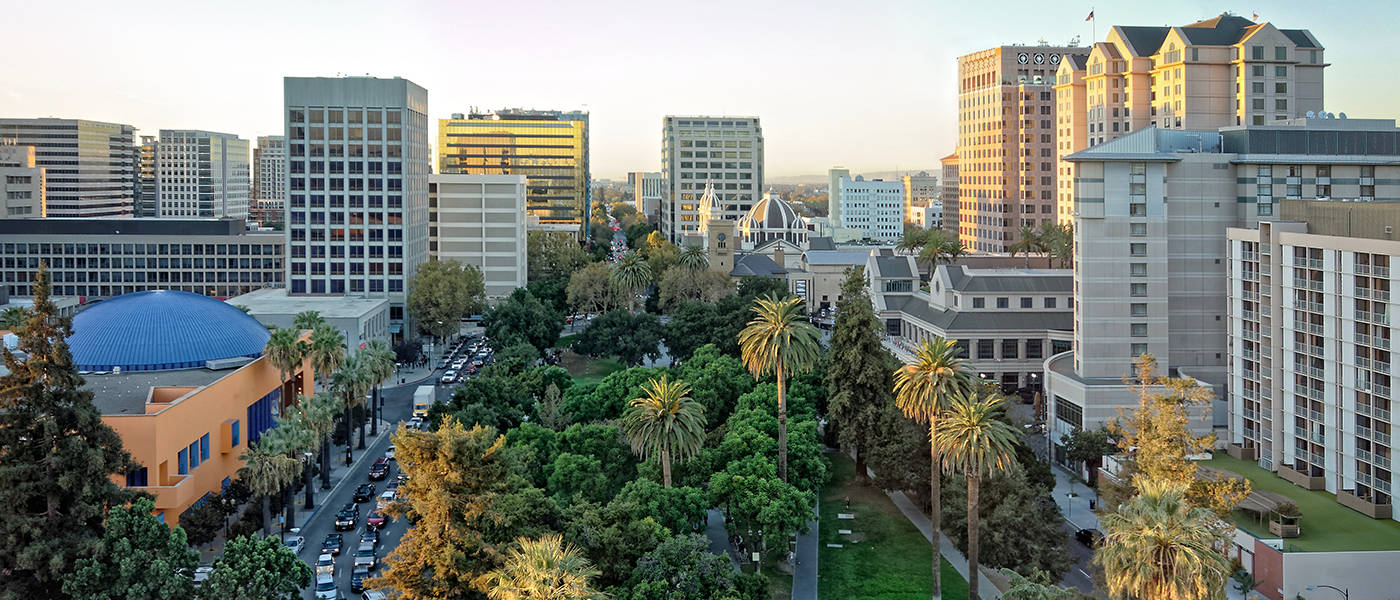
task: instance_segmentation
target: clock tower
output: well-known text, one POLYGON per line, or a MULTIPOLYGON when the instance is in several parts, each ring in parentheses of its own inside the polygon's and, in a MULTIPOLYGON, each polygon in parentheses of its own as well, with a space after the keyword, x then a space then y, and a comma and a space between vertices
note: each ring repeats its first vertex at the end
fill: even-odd
POLYGON ((710 270, 716 271, 728 274, 734 269, 734 251, 738 245, 736 237, 736 222, 714 217, 706 223, 706 251, 710 270))

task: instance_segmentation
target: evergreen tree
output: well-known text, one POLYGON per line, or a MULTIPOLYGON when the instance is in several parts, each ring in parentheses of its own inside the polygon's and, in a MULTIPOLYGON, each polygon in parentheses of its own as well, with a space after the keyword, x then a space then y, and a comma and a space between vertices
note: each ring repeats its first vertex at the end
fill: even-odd
POLYGON ((893 366, 887 352, 883 349, 877 333, 879 324, 874 314, 866 288, 863 267, 848 268, 837 305, 837 314, 831 340, 827 380, 829 394, 828 415, 837 430, 838 438, 843 449, 855 452, 856 473, 859 480, 866 479, 866 462, 871 445, 877 440, 881 414, 884 408, 893 404, 893 366))
POLYGON ((204 600, 293 600, 301 596, 301 589, 311 582, 312 570, 278 539, 273 537, 255 538, 245 536, 234 538, 226 543, 222 555, 213 565, 213 570, 200 588, 199 599, 204 600))
POLYGON ((182 600, 192 597, 194 592, 193 573, 199 562, 199 553, 189 549, 184 530, 179 527, 172 528, 161 522, 152 513, 155 507, 151 500, 142 497, 129 507, 115 507, 109 512, 102 541, 93 557, 77 560, 75 572, 66 578, 62 588, 76 600, 121 600, 129 598, 143 598, 163 600, 182 600))
POLYGON ((79 389, 83 382, 72 361, 66 340, 72 333, 71 319, 60 314, 50 298, 50 282, 47 268, 41 265, 34 287, 34 304, 24 324, 14 333, 19 337, 18 352, 1 349, 8 374, 0 378, 0 463, 0 506, 6 507, 0 525, 0 598, 61 598, 62 577, 72 572, 76 560, 93 556, 102 541, 104 516, 109 507, 125 504, 135 496, 112 483, 110 477, 137 467, 123 448, 120 436, 103 422, 89 391, 79 389))

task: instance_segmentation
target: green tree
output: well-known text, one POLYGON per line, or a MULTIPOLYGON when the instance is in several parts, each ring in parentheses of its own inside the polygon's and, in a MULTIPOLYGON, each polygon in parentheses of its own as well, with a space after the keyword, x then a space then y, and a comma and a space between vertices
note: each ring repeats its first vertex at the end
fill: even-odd
POLYGON ((1034 228, 1026 226, 1022 226, 1017 235, 1017 241, 1010 245, 1008 249, 1011 253, 1013 257, 1019 254, 1024 254, 1026 258, 1026 268, 1030 268, 1029 257, 1032 252, 1041 252, 1046 251, 1038 230, 1034 228))
POLYGON ((543 303, 558 312, 563 313, 568 312, 567 289, 571 279, 570 275, 559 275, 552 275, 531 281, 527 284, 527 289, 543 303))
POLYGON ((713 303, 735 291, 729 274, 702 268, 693 268, 683 265, 679 265, 666 270, 659 282, 659 302, 663 311, 669 311, 678 307, 683 303, 695 301, 713 303))
POLYGON ((407 530, 397 548, 386 557, 380 576, 367 583, 371 589, 391 589, 407 600, 466 597, 490 591, 486 574, 500 562, 502 548, 485 540, 481 529, 490 518, 494 501, 509 490, 509 468, 501 451, 506 441, 491 428, 477 427, 468 430, 453 418, 446 418, 434 432, 418 432, 401 425, 393 436, 398 464, 408 478, 399 492, 408 500, 391 504, 387 510, 393 516, 410 518, 417 524, 407 530))
POLYGON ((592 357, 615 356, 627 366, 638 366, 646 359, 655 360, 661 356, 660 346, 664 330, 662 323, 656 315, 645 313, 632 313, 621 310, 613 310, 591 321, 577 337, 573 347, 575 352, 592 357))
POLYGON ((430 422, 440 423, 449 415, 464 424, 494 427, 501 431, 506 431, 520 424, 526 416, 530 400, 522 384, 512 377, 489 374, 481 377, 471 378, 458 385, 449 401, 434 405, 429 412, 430 422))
POLYGON ((327 324, 324 319, 316 310, 308 310, 297 313, 294 318, 294 328, 297 330, 314 330, 327 324))
MULTIPOLYGON (((979 492, 982 479, 992 473, 1016 469, 1015 446, 1017 434, 1012 426, 1000 418, 1005 398, 998 394, 980 397, 969 394, 948 407, 935 434, 936 444, 942 447, 944 471, 962 473, 967 481, 967 554, 969 573, 978 573, 980 544, 979 527, 979 492)), ((969 577, 969 598, 978 598, 978 577, 969 577)))
POLYGON ((418 324, 420 329, 437 337, 445 339, 458 332, 460 319, 467 315, 479 313, 484 306, 484 281, 480 270, 474 265, 463 265, 453 260, 444 261, 430 260, 419 266, 408 285, 407 306, 409 314, 418 324))
MULTIPOLYGON (((373 382, 373 411, 371 412, 373 428, 371 434, 377 436, 379 429, 379 410, 381 389, 384 382, 392 378, 395 374, 397 357, 386 341, 379 339, 375 339, 368 342, 367 347, 361 351, 366 358, 366 362, 368 373, 373 382)), ((360 449, 364 449, 362 434, 360 449)), ((363 435, 363 424, 361 430, 363 435)))
POLYGON ((653 273, 651 264, 637 251, 632 251, 624 255, 610 267, 610 282, 625 295, 628 308, 631 309, 635 303, 634 296, 646 288, 652 281, 653 273))
MULTIPOLYGON (((279 370, 281 377, 281 381, 286 382, 291 378, 291 374, 301 365, 304 359, 310 351, 310 345, 300 339, 301 333, 300 328, 294 329, 286 329, 273 327, 270 332, 270 336, 264 351, 271 365, 279 370)), ((283 389, 284 398, 291 397, 295 392, 290 389, 283 389)))
POLYGON ((754 317, 738 336, 742 361, 756 378, 774 374, 777 382, 779 433, 778 475, 780 479, 787 482, 787 432, 786 393, 787 377, 810 370, 819 361, 820 345, 820 334, 805 318, 802 312, 802 300, 795 297, 780 298, 771 295, 755 301, 753 308, 754 317))
POLYGON ((563 528, 564 539, 581 548, 588 558, 601 572, 596 584, 601 588, 621 584, 628 579, 638 560, 673 534, 649 515, 640 514, 635 504, 614 501, 604 505, 588 502, 578 502, 566 509, 563 528))
POLYGON ((734 412, 735 404, 740 397, 753 390, 756 382, 736 357, 723 354, 714 344, 706 344, 694 352, 677 371, 678 376, 692 385, 691 397, 704 406, 708 430, 717 427, 734 412))
POLYGON ((594 262, 574 272, 570 277, 567 289, 568 305, 574 312, 589 313, 604 313, 617 308, 622 308, 628 306, 628 298, 624 291, 612 282, 610 269, 607 263, 594 262))
POLYGON ((527 273, 529 280, 534 281, 545 277, 562 275, 566 277, 585 264, 587 256, 570 234, 562 232, 527 231, 527 273))
POLYGON ((808 522, 811 518, 815 499, 811 493, 804 492, 778 478, 774 465, 765 456, 750 456, 745 459, 728 464, 723 470, 712 475, 708 485, 713 505, 725 507, 731 519, 728 525, 732 531, 741 531, 745 538, 762 542, 760 549, 765 550, 769 547, 786 549, 786 541, 789 536, 806 530, 808 522))
POLYGON ((308 353, 311 359, 313 369, 320 381, 324 382, 328 381, 331 374, 339 368, 346 358, 346 346, 345 339, 339 330, 326 324, 322 324, 312 331, 308 353))
POLYGON ((623 430, 631 442, 632 448, 642 459, 655 459, 662 468, 664 487, 671 487, 671 460, 684 461, 694 456, 705 442, 704 407, 689 397, 690 387, 681 380, 670 380, 664 375, 659 379, 652 379, 642 386, 643 395, 633 399, 623 418, 623 430))
POLYGON ((622 600, 716 600, 744 597, 735 580, 737 574, 729 558, 709 552, 707 538, 698 534, 674 535, 639 560, 626 586, 628 593, 622 600))
POLYGON ((260 538, 236 537, 225 544, 222 556, 213 563, 213 570, 199 589, 199 598, 207 600, 262 600, 269 599, 294 600, 301 597, 301 589, 310 583, 312 573, 310 568, 278 539, 273 537, 260 538))
MULTIPOLYGON (((992 474, 980 483, 978 503, 979 563, 990 567, 1009 568, 1030 576, 1040 571, 1059 581, 1070 568, 1070 557, 1063 516, 1054 501, 1052 490, 1032 485, 1021 468, 1010 472, 992 474)), ((944 529, 955 544, 965 555, 968 550, 968 500, 966 486, 949 485, 942 493, 942 516, 944 529)))
POLYGON ((363 420, 354 418, 354 409, 365 405, 366 397, 374 387, 375 375, 371 370, 363 353, 357 353, 344 359, 340 366, 330 378, 331 388, 341 401, 342 419, 345 427, 346 441, 345 461, 347 466, 352 463, 353 429, 355 421, 360 421, 361 445, 363 449, 363 420))
POLYGON ((552 533, 536 540, 522 538, 516 542, 517 546, 506 552, 503 565, 488 574, 488 597, 494 600, 584 600, 601 599, 606 596, 592 589, 590 582, 600 574, 576 548, 563 542, 561 536, 552 533))
POLYGON ((198 553, 189 549, 184 532, 180 527, 171 528, 154 516, 155 504, 147 498, 139 498, 130 506, 113 506, 105 520, 103 537, 92 557, 76 560, 73 573, 63 581, 63 592, 76 600, 114 600, 130 598, 147 598, 169 600, 181 600, 194 596, 193 574, 198 562, 198 553))
POLYGON ((638 223, 624 229, 623 231, 626 242, 629 247, 636 247, 638 243, 645 240, 649 234, 657 230, 653 226, 646 224, 638 223))
POLYGON ((16 306, 9 307, 0 312, 0 330, 13 331, 18 329, 21 325, 27 321, 27 317, 25 309, 21 307, 16 306))
MULTIPOLYGON (((673 360, 680 362, 688 361, 695 350, 707 344, 723 344, 726 340, 717 338, 716 334, 721 328, 716 304, 694 301, 681 303, 670 311, 670 320, 665 324, 664 338, 667 349, 673 360)), ((728 340, 728 345, 734 345, 734 337, 728 340)))
POLYGON ((239 471, 239 479, 245 482, 253 493, 261 497, 261 505, 264 536, 270 535, 271 522, 270 499, 272 495, 280 493, 294 480, 302 469, 300 462, 278 450, 265 446, 262 442, 248 445, 247 449, 240 458, 245 466, 239 471))
POLYGON ((837 314, 831 339, 829 355, 834 358, 828 367, 826 385, 829 392, 828 416, 837 430, 842 449, 854 452, 857 478, 863 481, 866 476, 866 463, 869 447, 876 441, 882 409, 892 404, 892 358, 881 344, 878 333, 879 323, 874 314, 865 285, 864 268, 856 267, 847 270, 837 305, 837 314))
POLYGON ((688 245, 680 253, 678 259, 678 264, 688 269, 699 270, 708 268, 709 264, 708 256, 703 248, 695 245, 688 245))
POLYGON ((564 325, 562 315, 540 301, 524 288, 517 288, 511 295, 486 313, 482 322, 492 347, 498 350, 522 340, 534 346, 542 354, 556 343, 564 325))
POLYGON ((1054 585, 1050 577, 1042 576, 1029 578, 1009 569, 1002 569, 1001 573, 1009 580, 1010 588, 1000 597, 1004 600, 1078 600, 1085 597, 1076 590, 1063 588, 1054 585))
POLYGON ((1110 439, 1108 429, 1103 428, 1087 432, 1076 427, 1071 434, 1064 439, 1064 446, 1066 458, 1072 462, 1085 464, 1088 468, 1091 484, 1096 478, 1097 470, 1104 455, 1116 453, 1117 445, 1110 439))
POLYGON ((1042 250, 1046 253, 1047 268, 1051 266, 1053 262, 1058 262, 1060 268, 1069 267, 1073 259, 1074 242, 1072 225, 1044 221, 1036 232, 1036 237, 1042 250))
POLYGON ((650 479, 635 479, 628 482, 614 498, 614 502, 629 503, 636 506, 639 516, 649 516, 675 533, 680 534, 694 531, 697 525, 703 523, 710 505, 707 493, 703 489, 694 487, 664 487, 650 479))
MULTIPOLYGON (((937 441, 938 415, 952 404, 953 399, 968 393, 973 386, 971 372, 965 360, 959 357, 955 341, 937 337, 923 343, 915 353, 914 362, 901 367, 894 373, 896 405, 909 419, 919 423, 927 424, 931 471, 929 496, 932 539, 937 540, 941 534, 940 519, 940 490, 941 482, 936 465, 942 464, 942 451, 937 441)), ((937 545, 934 545, 932 570, 933 598, 941 598, 940 557, 937 545)))
POLYGON ((631 399, 637 397, 641 392, 641 385, 650 379, 669 373, 667 369, 658 367, 634 367, 611 373, 603 378, 599 384, 587 393, 582 393, 587 387, 580 385, 570 387, 565 397, 564 407, 567 412, 572 413, 575 423, 589 423, 620 418, 631 399))
POLYGON ((6 374, 0 377, 0 485, 0 505, 7 507, 5 517, 0 519, 0 589, 0 598, 60 598, 60 586, 78 558, 93 556, 103 536, 102 522, 108 507, 127 503, 134 495, 113 484, 110 477, 139 468, 123 448, 120 436, 103 422, 74 365, 65 340, 73 334, 71 319, 60 314, 50 297, 51 286, 47 266, 41 263, 33 288, 34 300, 26 321, 14 333, 18 338, 17 353, 0 343, 6 374))
POLYGON ((1105 536, 1095 554, 1094 561, 1103 568, 1110 597, 1119 600, 1139 599, 1214 600, 1223 599, 1231 569, 1227 560, 1215 549, 1225 547, 1228 539, 1223 529, 1217 526, 1218 517, 1208 509, 1196 507, 1186 500, 1186 486, 1172 480, 1140 478, 1136 481, 1137 495, 1119 507, 1118 511, 1100 516, 1099 525, 1105 536))
POLYGON ((611 486, 608 475, 599 459, 590 455, 567 452, 558 453, 552 462, 545 467, 547 488, 560 505, 568 506, 578 502, 604 503, 610 499, 616 490, 611 486))

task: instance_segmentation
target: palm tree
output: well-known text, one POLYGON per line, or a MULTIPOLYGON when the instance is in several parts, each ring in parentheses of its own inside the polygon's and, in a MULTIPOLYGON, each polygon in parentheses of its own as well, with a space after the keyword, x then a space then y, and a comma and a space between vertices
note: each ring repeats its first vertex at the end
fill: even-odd
POLYGON ((1029 268, 1029 255, 1030 253, 1044 250, 1042 242, 1040 238, 1038 230, 1026 226, 1022 226, 1018 233, 1019 240, 1007 247, 1013 257, 1019 254, 1024 254, 1026 261, 1026 267, 1029 268))
POLYGON ((1054 261, 1058 261, 1060 268, 1065 268, 1073 257, 1073 234, 1072 225, 1047 222, 1041 225, 1037 232, 1042 248, 1046 253, 1047 263, 1047 268, 1052 267, 1054 261))
POLYGON ((688 245, 680 254, 678 260, 678 264, 689 269, 696 270, 701 270, 709 267, 708 257, 704 250, 698 246, 688 245))
POLYGON ((817 329, 809 323, 803 314, 803 300, 792 296, 781 298, 771 294, 756 300, 751 309, 755 316, 738 335, 742 362, 757 379, 773 372, 777 379, 779 434, 779 476, 782 481, 787 482, 786 383, 786 377, 809 371, 817 361, 820 353, 820 335, 817 329))
POLYGON ((323 324, 316 327, 313 331, 310 339, 309 352, 314 370, 319 380, 324 383, 332 372, 336 371, 345 360, 346 352, 344 337, 338 330, 328 325, 323 324))
POLYGON ((643 395, 632 400, 623 417, 623 429, 630 441, 634 452, 644 459, 655 458, 661 463, 664 487, 669 488, 671 484, 671 463, 672 459, 684 461, 694 456, 704 444, 705 438, 704 406, 688 397, 691 388, 681 380, 670 380, 664 375, 659 379, 651 379, 641 386, 643 395))
POLYGON ((1135 484, 1139 494, 1119 507, 1117 512, 1104 515, 1100 520, 1100 528, 1105 535, 1093 560, 1103 567, 1110 595, 1116 600, 1139 599, 1201 600, 1222 598, 1231 566, 1216 548, 1225 546, 1226 536, 1218 526, 1219 518, 1209 509, 1193 506, 1185 500, 1186 487, 1178 483, 1140 478, 1135 484))
POLYGON ((652 281, 652 275, 649 263, 636 251, 630 251, 622 256, 617 262, 613 264, 609 274, 610 282, 625 292, 628 302, 629 310, 633 305, 634 297, 652 281))
POLYGON ((340 367, 330 378, 331 388, 340 399, 346 435, 346 466, 352 464, 353 408, 364 404, 364 396, 373 385, 372 375, 368 372, 364 359, 357 353, 344 360, 340 367))
POLYGON ((933 545, 933 599, 941 599, 940 564, 940 485, 939 466, 941 462, 940 447, 937 442, 938 415, 949 406, 953 398, 961 396, 973 387, 971 371, 965 360, 959 357, 956 341, 936 337, 924 342, 915 352, 915 362, 903 366, 894 372, 896 405, 908 417, 918 422, 928 424, 930 435, 931 478, 930 483, 930 517, 933 545))
MULTIPOLYGON (((383 383, 394 375, 396 360, 396 356, 385 340, 375 339, 369 342, 366 348, 360 352, 369 357, 370 371, 373 375, 374 382, 372 414, 372 430, 371 435, 378 436, 380 389, 383 383)), ((363 442, 359 449, 364 449, 363 442)))
POLYGON ((895 247, 896 251, 914 254, 926 245, 932 235, 936 235, 931 230, 913 229, 906 229, 900 241, 895 247))
POLYGON ((1015 448, 1018 437, 1014 427, 1001 419, 1005 398, 995 391, 979 398, 973 393, 958 399, 944 413, 936 433, 937 445, 943 449, 943 466, 945 471, 963 473, 967 483, 967 547, 969 598, 978 598, 978 562, 980 545, 979 534, 979 494, 981 478, 995 471, 1007 471, 1015 468, 1015 448))
POLYGON ((322 489, 329 489, 329 456, 330 436, 334 428, 334 418, 339 411, 340 401, 334 394, 323 391, 309 397, 304 395, 300 396, 296 405, 290 410, 298 419, 299 426, 309 430, 314 442, 309 449, 315 449, 321 466, 322 489))
POLYGON ((956 264, 958 260, 967 253, 967 249, 959 239, 951 238, 944 242, 942 246, 941 252, 946 263, 951 264, 956 264))
POLYGON ((275 328, 270 331, 270 336, 264 351, 270 364, 279 370, 283 384, 282 395, 282 408, 285 409, 296 390, 290 388, 290 376, 302 363, 309 349, 308 345, 300 339, 300 330, 275 328))
MULTIPOLYGON (((316 440, 314 433, 298 413, 288 413, 275 418, 276 426, 264 432, 258 443, 271 451, 280 453, 304 466, 302 478, 305 484, 305 507, 309 509, 314 508, 314 500, 310 460, 303 460, 311 449, 315 448, 316 440)), ((287 529, 295 527, 295 511, 293 498, 296 478, 288 481, 283 493, 287 529)))
POLYGON ((558 534, 547 534, 538 540, 521 537, 517 541, 519 547, 508 550, 501 567, 487 574, 488 596, 492 600, 585 600, 606 598, 605 594, 594 591, 590 586, 591 580, 601 574, 575 547, 564 543, 558 534))
POLYGON ((239 478, 247 485, 252 492, 261 496, 261 502, 264 536, 270 535, 271 525, 270 496, 280 492, 296 477, 301 467, 299 461, 264 443, 249 444, 247 449, 240 457, 245 466, 240 470, 239 478))
POLYGON ((318 311, 310 310, 298 313, 294 318, 294 328, 302 330, 314 330, 327 323, 320 315, 318 311))
POLYGON ((22 325, 27 318, 27 311, 21 307, 16 306, 7 308, 0 312, 0 330, 16 331, 22 325))

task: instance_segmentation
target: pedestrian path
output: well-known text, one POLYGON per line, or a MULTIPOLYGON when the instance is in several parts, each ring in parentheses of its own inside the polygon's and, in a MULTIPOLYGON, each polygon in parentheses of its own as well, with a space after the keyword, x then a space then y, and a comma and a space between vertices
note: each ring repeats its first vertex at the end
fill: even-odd
POLYGON ((732 553, 729 541, 729 534, 724 525, 724 514, 717 509, 709 509, 705 529, 705 533, 709 541, 709 548, 711 553, 726 556, 735 570, 739 570, 739 564, 732 553))
POLYGON ((1082 482, 1076 481, 1075 477, 1061 466, 1055 465, 1051 467, 1055 478, 1054 498, 1065 520, 1078 529, 1098 529, 1098 519, 1095 510, 1098 505, 1098 498, 1095 490, 1082 482))
POLYGON ((795 552, 795 562, 793 566, 792 595, 793 600, 818 600, 819 514, 820 505, 814 507, 813 519, 808 523, 808 532, 798 535, 795 552))

